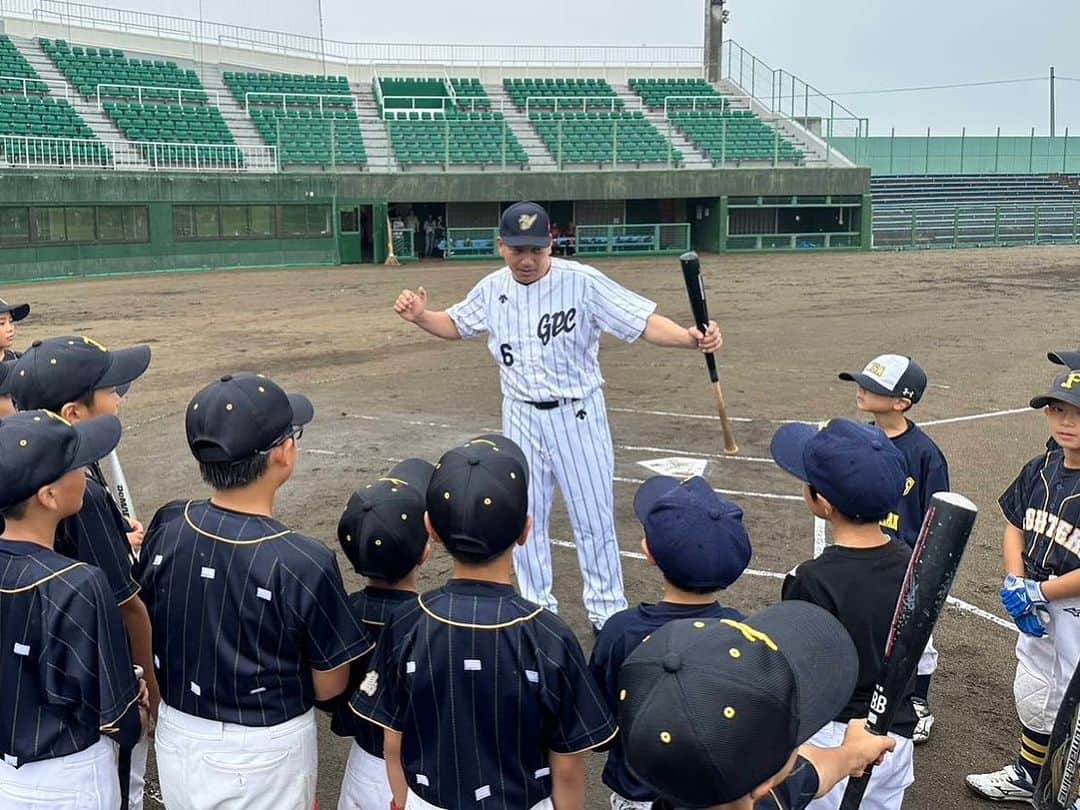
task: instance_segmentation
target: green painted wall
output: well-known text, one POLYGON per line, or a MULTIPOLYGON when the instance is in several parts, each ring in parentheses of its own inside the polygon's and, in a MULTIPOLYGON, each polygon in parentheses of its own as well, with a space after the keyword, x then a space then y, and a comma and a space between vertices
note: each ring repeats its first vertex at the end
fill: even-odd
POLYGON ((880 136, 864 138, 834 138, 831 145, 859 166, 868 166, 874 176, 944 174, 1031 174, 1080 173, 1080 137, 1000 136, 929 137, 925 136, 901 137, 880 136))

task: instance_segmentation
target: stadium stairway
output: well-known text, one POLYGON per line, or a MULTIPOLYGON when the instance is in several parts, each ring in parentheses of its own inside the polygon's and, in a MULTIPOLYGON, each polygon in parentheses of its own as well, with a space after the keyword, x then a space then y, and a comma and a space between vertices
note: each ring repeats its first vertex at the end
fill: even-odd
MULTIPOLYGON (((54 95, 67 98, 73 108, 102 141, 111 142, 110 147, 117 142, 123 142, 127 140, 115 123, 97 105, 96 100, 85 100, 33 39, 8 35, 12 41, 42 79, 48 83, 54 95)), ((134 150, 128 150, 123 159, 126 166, 133 167, 146 167, 150 165, 134 150)))
POLYGON ((551 171, 556 169, 556 160, 547 147, 537 131, 530 123, 524 113, 520 112, 507 94, 500 81, 485 84, 484 88, 492 102, 492 111, 503 111, 504 119, 528 156, 527 168, 536 171, 551 171))
POLYGON ((642 104, 642 99, 625 81, 620 83, 609 81, 609 83, 626 105, 626 109, 634 110, 641 109, 645 116, 665 139, 669 140, 674 148, 683 153, 682 167, 699 170, 711 168, 711 161, 684 135, 673 126, 669 126, 663 110, 652 110, 642 104))
POLYGON ((250 117, 242 105, 238 103, 224 83, 221 72, 227 68, 221 67, 206 70, 199 76, 204 88, 210 95, 212 103, 217 92, 217 106, 228 128, 232 133, 237 145, 244 153, 245 161, 251 164, 253 155, 247 147, 254 146, 262 146, 263 142, 250 117))
POLYGON ((400 171, 401 167, 393 153, 386 124, 380 117, 372 87, 370 82, 363 83, 351 82, 350 87, 367 156, 369 169, 377 172, 400 171))

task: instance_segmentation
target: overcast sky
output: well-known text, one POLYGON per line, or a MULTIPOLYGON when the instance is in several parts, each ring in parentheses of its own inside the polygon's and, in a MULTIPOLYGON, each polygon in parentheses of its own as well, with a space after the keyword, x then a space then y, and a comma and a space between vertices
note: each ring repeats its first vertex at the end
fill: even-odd
MULTIPOLYGON (((1025 3, 996 0, 815 0, 728 0, 732 20, 724 33, 773 67, 784 68, 826 92, 833 92, 854 113, 871 118, 871 134, 924 132, 929 125, 938 134, 958 134, 965 125, 969 134, 992 134, 999 125, 1005 134, 1049 133, 1048 81, 924 92, 851 95, 853 91, 1044 77, 1053 63, 1059 76, 1080 78, 1080 3, 1075 0, 1029 0, 1025 3)), ((413 0, 403 3, 363 0, 323 0, 327 38, 353 41, 605 44, 701 44, 705 0, 546 0, 534 3, 499 0, 413 0)), ((317 0, 203 0, 206 19, 317 35, 317 0)), ((1080 136, 1080 81, 1058 81, 1058 134, 1068 125, 1080 136)), ((199 0, 105 0, 104 4, 196 17, 199 0)))

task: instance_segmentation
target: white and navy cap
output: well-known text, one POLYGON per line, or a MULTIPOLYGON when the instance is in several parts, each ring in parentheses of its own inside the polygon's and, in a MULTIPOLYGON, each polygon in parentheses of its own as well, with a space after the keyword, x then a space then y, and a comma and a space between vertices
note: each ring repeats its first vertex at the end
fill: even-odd
POLYGON ((504 211, 500 223, 500 237, 505 245, 512 247, 546 247, 551 244, 550 221, 547 211, 539 204, 525 201, 513 204, 504 211))
POLYGON ((914 404, 918 402, 924 394, 927 383, 927 376, 920 366, 909 357, 895 354, 885 354, 873 358, 860 373, 843 372, 838 375, 840 380, 855 382, 868 391, 885 396, 907 398, 914 404))

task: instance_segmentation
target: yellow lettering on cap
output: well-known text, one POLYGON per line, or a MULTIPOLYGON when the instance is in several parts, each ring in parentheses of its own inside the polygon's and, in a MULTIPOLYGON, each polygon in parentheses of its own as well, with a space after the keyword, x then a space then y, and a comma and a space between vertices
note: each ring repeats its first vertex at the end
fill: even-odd
POLYGON ((100 351, 104 352, 108 351, 106 347, 100 343, 86 336, 82 336, 81 339, 86 345, 89 345, 99 349, 100 351))
POLYGON ((740 632, 746 640, 753 643, 762 642, 772 651, 778 651, 778 647, 772 639, 766 634, 743 623, 728 619, 723 619, 720 623, 728 626, 740 632))
POLYGON ((518 219, 518 225, 520 230, 525 231, 531 229, 539 214, 521 214, 518 219))
POLYGON ((1066 379, 1062 383, 1060 387, 1067 390, 1071 390, 1075 384, 1080 383, 1080 371, 1070 371, 1066 379))
POLYGON ((64 425, 71 426, 70 422, 61 416, 46 409, 42 411, 46 414, 47 418, 48 417, 59 422, 63 423, 64 425))
POLYGON ((914 478, 909 476, 906 480, 905 485, 904 492, 904 496, 908 495, 915 486, 916 482, 914 478))
POLYGON ((399 486, 408 485, 408 482, 402 479, 393 478, 389 477, 378 478, 379 482, 389 482, 395 486, 399 486))
POLYGON ((488 445, 497 450, 499 449, 496 443, 486 439, 473 439, 469 444, 479 443, 488 445))
POLYGON ((877 377, 883 377, 885 373, 885 367, 881 364, 876 362, 872 362, 866 367, 865 372, 877 377))

